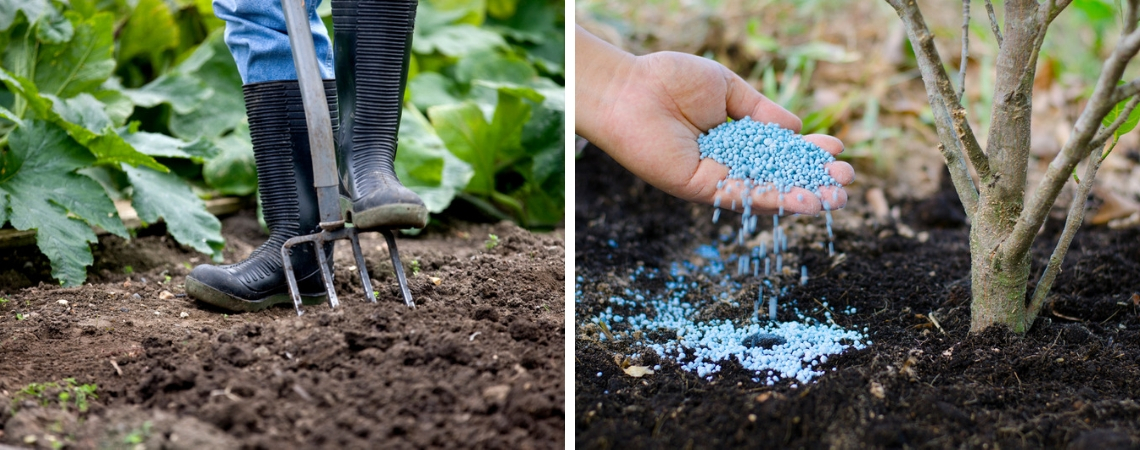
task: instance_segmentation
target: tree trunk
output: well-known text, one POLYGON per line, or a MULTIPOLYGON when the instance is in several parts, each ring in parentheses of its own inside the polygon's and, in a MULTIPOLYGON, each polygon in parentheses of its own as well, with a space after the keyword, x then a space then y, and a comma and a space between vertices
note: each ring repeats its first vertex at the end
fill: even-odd
POLYGON ((1002 241, 1008 237, 1012 229, 1012 223, 1007 216, 1012 211, 1002 211, 990 203, 982 203, 982 208, 975 215, 975 222, 971 224, 971 280, 972 284, 971 323, 971 333, 980 332, 993 325, 1005 325, 1017 333, 1023 333, 1029 329, 1026 295, 1031 263, 1028 255, 1017 260, 1008 260, 1004 254, 998 250, 1002 241))
POLYGON ((1001 250, 1001 245, 1011 234, 1024 205, 1032 107, 1032 86, 1035 70, 1031 57, 1038 32, 1037 2, 1033 0, 1012 0, 1006 2, 1005 35, 997 60, 994 99, 987 150, 994 176, 980 185, 981 197, 971 225, 972 287, 971 332, 980 332, 992 325, 1006 325, 1019 334, 1028 330, 1026 294, 1030 265, 1029 257, 1012 257, 1001 250))

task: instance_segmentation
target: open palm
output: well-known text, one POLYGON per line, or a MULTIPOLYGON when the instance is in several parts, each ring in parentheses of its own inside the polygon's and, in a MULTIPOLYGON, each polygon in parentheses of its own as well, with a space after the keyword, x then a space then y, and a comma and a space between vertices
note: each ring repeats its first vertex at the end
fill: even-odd
MULTIPOLYGON (((602 111, 602 121, 609 127, 608 142, 597 144, 622 148, 622 152, 609 152, 619 163, 647 182, 673 195, 687 200, 711 204, 718 195, 724 195, 723 207, 730 207, 729 196, 717 189, 717 183, 727 176, 728 168, 710 159, 701 159, 697 143, 700 134, 724 122, 727 116, 737 120, 749 115, 755 121, 775 123, 798 132, 803 124, 799 118, 761 95, 737 75, 719 63, 697 56, 673 52, 661 52, 638 57, 626 76, 615 88, 602 111)), ((784 199, 784 212, 816 215, 823 206, 819 198, 805 189, 795 188, 784 199)), ((753 211, 758 214, 770 214, 778 211, 778 193, 770 191, 760 196, 754 196, 753 211)), ((854 180, 854 169, 845 162, 837 161, 827 165, 830 175, 843 186, 854 180)), ((823 187, 820 191, 830 210, 840 208, 846 203, 847 193, 840 187, 823 187)), ((843 151, 843 145, 838 139, 825 135, 808 135, 806 139, 834 155, 843 151)))

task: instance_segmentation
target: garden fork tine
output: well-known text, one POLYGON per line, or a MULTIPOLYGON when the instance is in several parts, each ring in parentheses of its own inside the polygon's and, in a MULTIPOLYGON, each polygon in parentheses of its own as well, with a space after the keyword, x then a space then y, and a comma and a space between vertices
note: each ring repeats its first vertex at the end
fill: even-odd
MULTIPOLYGON (((304 107, 311 151, 321 230, 317 233, 290 238, 281 249, 284 268, 291 296, 299 316, 303 314, 302 305, 290 255, 292 246, 309 242, 315 247, 319 267, 330 307, 335 308, 339 306, 333 281, 332 262, 328 260, 323 250, 326 243, 335 245, 334 241, 344 239, 350 240, 361 280, 361 284, 369 301, 376 301, 359 242, 357 228, 346 226, 339 204, 339 188, 331 120, 323 85, 318 69, 318 65, 303 0, 281 0, 304 107)), ((414 306, 391 230, 381 230, 387 241, 405 302, 410 308, 414 306)))
POLYGON ((389 247, 389 251, 397 277, 406 305, 412 308, 415 308, 407 281, 399 256, 394 236, 391 230, 384 229, 380 231, 384 235, 389 247))

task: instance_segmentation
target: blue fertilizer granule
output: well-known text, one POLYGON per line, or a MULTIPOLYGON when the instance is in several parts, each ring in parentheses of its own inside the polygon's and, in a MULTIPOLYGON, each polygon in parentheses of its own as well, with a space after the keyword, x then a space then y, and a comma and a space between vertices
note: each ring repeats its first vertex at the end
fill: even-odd
MULTIPOLYGON (((727 122, 712 129, 697 139, 702 158, 709 158, 726 166, 729 170, 727 180, 742 180, 746 186, 756 186, 763 192, 774 189, 781 193, 790 192, 790 187, 801 187, 819 196, 819 187, 840 185, 826 172, 825 164, 836 160, 831 154, 792 131, 771 123, 756 122, 747 117, 740 120, 727 122)), ((726 190, 726 194, 731 194, 731 182, 726 190)))
MULTIPOLYGON (((664 361, 670 361, 706 380, 712 380, 728 359, 736 359, 744 369, 754 371, 756 383, 771 385, 785 381, 801 384, 810 382, 825 370, 820 365, 849 349, 862 350, 872 343, 865 336, 866 330, 845 329, 835 324, 829 311, 803 312, 792 306, 786 318, 794 321, 756 320, 764 300, 773 308, 777 297, 788 296, 788 286, 778 286, 765 279, 760 289, 746 291, 756 296, 737 297, 746 288, 723 269, 735 259, 741 263, 751 260, 750 255, 723 255, 714 245, 702 245, 695 250, 697 265, 689 261, 674 262, 668 271, 638 267, 630 278, 631 286, 639 286, 641 279, 655 277, 662 280, 664 289, 641 289, 627 287, 611 295, 590 314, 589 322, 606 325, 621 339, 625 339, 638 354, 654 352, 664 361), (740 308, 741 299, 752 303, 752 316, 738 319, 707 319, 708 308, 723 303, 740 308)), ((758 248, 749 253, 759 254, 758 248)))

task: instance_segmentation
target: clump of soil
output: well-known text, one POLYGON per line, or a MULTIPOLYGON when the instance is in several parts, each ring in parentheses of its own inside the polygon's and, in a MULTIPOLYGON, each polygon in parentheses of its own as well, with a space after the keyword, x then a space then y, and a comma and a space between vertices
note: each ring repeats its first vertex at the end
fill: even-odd
MULTIPOLYGON (((800 258, 812 274, 812 281, 781 300, 781 307, 813 311, 825 297, 834 311, 854 307, 856 314, 836 314, 835 321, 846 328, 867 327, 874 344, 862 351, 850 350, 820 366, 827 372, 812 383, 793 388, 788 380, 770 388, 750 380, 756 375, 732 359, 709 382, 656 355, 630 356, 644 350, 628 343, 633 339, 600 340, 598 327, 586 322, 638 264, 667 271, 670 262, 691 257, 695 246, 716 241, 723 231, 709 220, 711 208, 679 201, 639 181, 598 150, 589 147, 577 162, 576 258, 579 296, 576 305, 576 442, 583 448, 881 448, 1050 448, 1129 449, 1140 445, 1140 229, 1084 228, 1078 234, 1053 292, 1053 301, 1027 335, 1019 336, 1001 328, 969 336, 969 230, 954 221, 895 223, 871 227, 841 227, 836 230, 835 250, 844 254, 838 264, 819 246, 803 248, 800 258), (629 364, 661 364, 661 371, 639 378, 628 377, 618 367, 629 364)), ((1034 247, 1034 273, 1039 273, 1059 233, 1060 224, 1051 222, 1034 247)), ((919 210, 929 203, 904 205, 902 218, 937 215, 919 210)), ((837 215, 859 214, 857 203, 837 215)), ((650 281, 638 288, 661 289, 650 281)))
MULTIPOLYGON (((364 235, 362 245, 380 302, 366 303, 347 244, 337 247, 336 283, 342 307, 308 306, 300 318, 290 306, 249 314, 230 314, 198 303, 184 296, 181 284, 191 265, 208 259, 179 247, 163 234, 151 233, 127 242, 111 237, 101 239, 87 285, 65 289, 48 283, 45 258, 28 248, 0 250, 0 274, 12 284, 0 285, 0 294, 9 301, 0 308, 0 443, 48 448, 62 444, 76 449, 144 445, 148 448, 368 448, 379 442, 390 448, 425 447, 563 448, 564 436, 564 249, 561 234, 533 234, 508 223, 493 225, 459 225, 397 240, 417 307, 409 310, 402 302, 384 240, 377 234, 364 235), (70 379, 99 386, 86 412, 51 401, 12 401, 27 384, 70 379), (500 244, 489 250, 485 244, 489 233, 498 235, 500 244)), ((253 215, 247 212, 224 221, 228 262, 239 260, 260 244, 253 215)))

